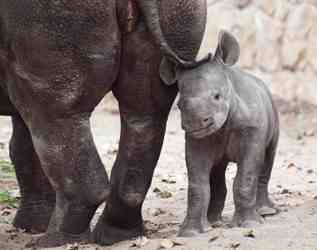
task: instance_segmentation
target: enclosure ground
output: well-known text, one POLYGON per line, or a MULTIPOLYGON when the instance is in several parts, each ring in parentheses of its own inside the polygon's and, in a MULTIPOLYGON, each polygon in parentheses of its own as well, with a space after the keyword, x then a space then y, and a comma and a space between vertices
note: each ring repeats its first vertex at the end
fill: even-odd
MULTIPOLYGON (((147 239, 132 241, 125 241, 110 247, 102 247, 94 245, 71 245, 55 249, 85 249, 89 250, 102 249, 120 250, 140 248, 146 250, 159 249, 164 238, 170 239, 167 243, 176 243, 172 249, 178 250, 233 249, 249 249, 282 250, 286 249, 317 250, 317 107, 302 103, 287 103, 280 100, 276 100, 281 116, 281 135, 277 157, 270 185, 270 193, 281 212, 275 216, 265 218, 265 223, 252 231, 238 228, 229 228, 228 222, 197 238, 186 239, 176 238, 177 232, 186 212, 187 188, 187 181, 184 157, 184 135, 180 127, 179 113, 175 108, 170 115, 165 142, 155 174, 152 185, 143 208, 147 231, 147 239)), ((33 237, 15 229, 11 225, 15 212, 15 196, 18 196, 16 181, 9 167, 0 167, 0 190, 3 194, 7 190, 9 201, 0 203, 0 250, 19 249, 24 249, 25 244, 33 237)), ((119 116, 115 110, 109 111, 99 107, 92 118, 92 123, 95 141, 109 174, 116 154, 120 129, 119 116)), ((6 165, 9 160, 8 153, 8 144, 11 132, 10 119, 1 116, 0 121, 0 166, 6 165)), ((232 182, 237 168, 232 163, 227 172, 227 180, 229 192, 224 214, 225 221, 229 222, 233 213, 232 188, 232 182)), ((102 206, 96 215, 93 224, 102 210, 102 206)))

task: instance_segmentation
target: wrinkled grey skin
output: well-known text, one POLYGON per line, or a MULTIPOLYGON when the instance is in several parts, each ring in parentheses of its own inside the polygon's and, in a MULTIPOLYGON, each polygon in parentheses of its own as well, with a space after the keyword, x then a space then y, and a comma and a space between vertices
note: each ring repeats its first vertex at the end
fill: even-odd
POLYGON ((238 171, 234 183, 234 201, 235 205, 234 224, 243 227, 252 227, 261 221, 261 215, 273 214, 277 212, 268 195, 268 185, 274 160, 279 134, 279 124, 278 115, 271 96, 265 84, 257 78, 231 66, 236 63, 239 57, 239 45, 233 36, 226 32, 220 32, 219 43, 215 56, 208 62, 194 69, 189 70, 170 64, 162 64, 161 75, 167 84, 172 84, 176 82, 179 88, 180 97, 178 105, 181 111, 182 126, 186 133, 186 159, 189 179, 188 202, 188 212, 180 232, 180 236, 192 236, 207 231, 211 223, 220 219, 224 206, 226 194, 225 171, 229 162, 235 162, 238 166, 238 171))
MULTIPOLYGON (((35 243, 42 247, 50 247, 87 239, 89 232, 89 223, 99 204, 108 198, 106 207, 91 237, 94 242, 101 244, 109 244, 143 234, 143 220, 141 210, 161 149, 165 132, 166 120, 177 92, 177 86, 167 86, 162 83, 158 73, 162 55, 157 44, 169 59, 169 48, 182 58, 176 61, 186 66, 193 62, 202 41, 206 20, 206 0, 159 0, 158 10, 160 19, 153 20, 149 14, 143 13, 148 24, 144 24, 143 18, 137 18, 133 31, 126 32, 128 5, 126 0, 62 0, 58 1, 44 0, 0 0, 0 115, 8 115, 12 117, 13 133, 10 145, 10 155, 15 167, 22 196, 21 204, 14 221, 15 226, 31 232, 47 232, 35 243), (111 90, 119 101, 121 121, 121 132, 118 155, 111 174, 110 183, 94 144, 90 127, 89 118, 96 105, 111 90), (160 45, 163 40, 169 47, 160 45)), ((142 10, 146 12, 146 6, 140 5, 142 10)))

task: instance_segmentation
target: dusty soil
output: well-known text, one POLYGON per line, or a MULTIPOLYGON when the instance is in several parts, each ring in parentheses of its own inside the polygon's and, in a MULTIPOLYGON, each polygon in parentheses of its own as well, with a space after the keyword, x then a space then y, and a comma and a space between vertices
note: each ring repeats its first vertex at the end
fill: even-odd
MULTIPOLYGON (((146 239, 122 242, 110 247, 102 247, 94 245, 71 245, 54 249, 85 249, 89 250, 102 249, 122 250, 140 248, 146 250, 157 250, 165 242, 166 247, 174 242, 173 250, 234 249, 295 249, 317 250, 317 111, 317 107, 302 103, 295 103, 291 105, 280 100, 276 100, 281 116, 282 129, 278 153, 271 180, 270 191, 272 197, 281 211, 278 215, 265 218, 265 223, 252 231, 238 228, 230 228, 227 223, 197 238, 188 239, 176 238, 177 231, 184 217, 186 209, 186 199, 187 181, 184 157, 184 136, 180 126, 179 113, 175 108, 169 119, 166 139, 153 181, 143 209, 148 234, 146 239), (162 240, 168 238, 167 242, 162 240)), ((116 154, 120 126, 119 117, 116 111, 109 112, 100 107, 95 113, 92 120, 95 141, 109 174, 116 154)), ((14 216, 15 209, 0 203, 0 249, 4 250, 13 249, 24 249, 25 244, 33 237, 15 229, 10 224, 14 216)), ((0 160, 9 160, 8 153, 8 143, 11 131, 9 118, 0 117, 0 160)), ((13 190, 17 189, 15 178, 6 178, 0 181, 0 190, 13 190)), ((233 212, 232 192, 229 192, 224 214, 225 221, 229 222, 233 212)), ((236 168, 233 163, 227 172, 227 182, 230 191, 232 188, 232 182, 235 175, 236 168)), ((96 217, 102 212, 102 206, 98 211, 96 217)))

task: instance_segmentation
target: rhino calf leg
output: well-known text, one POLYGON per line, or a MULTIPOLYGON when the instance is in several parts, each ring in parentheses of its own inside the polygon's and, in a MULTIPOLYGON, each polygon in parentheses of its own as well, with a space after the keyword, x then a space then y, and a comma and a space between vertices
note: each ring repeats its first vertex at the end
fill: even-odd
POLYGON ((213 154, 210 153, 211 143, 208 137, 199 140, 186 135, 186 159, 188 175, 188 201, 187 214, 179 232, 179 236, 184 237, 193 237, 210 230, 211 226, 207 218, 209 204, 210 202, 210 172, 214 165, 213 160, 213 154))
POLYGON ((20 189, 21 197, 20 205, 13 222, 14 226, 25 230, 32 233, 38 233, 46 231, 52 212, 55 206, 55 192, 49 182, 42 169, 36 153, 35 153, 31 137, 28 129, 19 115, 15 114, 12 118, 13 132, 10 143, 10 156, 15 168, 17 178, 20 189))
POLYGON ((264 161, 264 153, 258 142, 252 143, 251 139, 249 138, 250 141, 245 145, 245 149, 244 154, 238 164, 238 168, 237 175, 235 178, 233 188, 235 208, 235 212, 233 220, 234 225, 244 227, 252 227, 256 226, 262 222, 261 216, 257 213, 256 208, 256 201, 258 181, 258 177, 262 166, 264 161))
MULTIPOLYGON (((188 209, 186 217, 180 229, 179 234, 180 237, 193 237, 206 232, 210 230, 211 226, 207 219, 207 214, 210 197, 210 191, 208 173, 207 177, 203 178, 203 176, 196 181, 192 181, 195 178, 189 177, 188 196, 188 209)), ((189 172, 189 176, 193 174, 189 172)))
POLYGON ((223 161, 212 168, 210 176, 210 181, 211 195, 209 207, 208 212, 208 219, 210 223, 214 223, 221 220, 222 212, 224 208, 226 196, 227 194, 226 182, 226 178, 225 174, 228 162, 224 160, 223 161))
POLYGON ((256 205, 258 213, 263 216, 273 215, 277 213, 278 211, 275 207, 273 202, 269 197, 268 187, 269 181, 271 177, 272 168, 273 166, 275 157, 277 145, 277 140, 273 139, 266 151, 265 160, 259 176, 258 186, 257 191, 257 203, 256 205))

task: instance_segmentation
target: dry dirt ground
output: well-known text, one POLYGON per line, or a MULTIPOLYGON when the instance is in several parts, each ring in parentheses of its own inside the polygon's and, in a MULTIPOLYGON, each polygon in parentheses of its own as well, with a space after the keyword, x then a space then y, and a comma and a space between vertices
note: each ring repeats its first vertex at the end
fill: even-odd
MULTIPOLYGON (((138 249, 151 250, 170 247, 176 250, 233 249, 263 249, 282 250, 286 249, 317 250, 317 111, 317 107, 301 103, 288 104, 280 100, 276 100, 281 116, 281 125, 282 129, 278 153, 270 186, 270 192, 273 199, 281 211, 278 215, 265 218, 265 223, 252 231, 238 228, 230 228, 227 223, 216 228, 198 238, 186 239, 176 237, 178 229, 184 217, 186 209, 186 201, 187 179, 184 158, 184 135, 180 127, 179 113, 175 108, 169 118, 165 142, 155 174, 152 185, 143 208, 144 217, 148 231, 146 239, 122 242, 110 247, 102 247, 95 245, 70 245, 56 249, 85 249, 89 250, 102 249, 122 250, 129 249, 138 249)), ((92 121, 94 136, 98 148, 109 174, 116 154, 120 127, 119 116, 115 111, 110 112, 100 108, 94 114, 92 121)), ((25 244, 33 237, 22 232, 16 230, 10 226, 16 209, 0 203, 0 250, 17 249, 24 249, 25 244)), ((0 117, 0 160, 9 160, 8 153, 8 142, 11 131, 9 119, 0 117)), ((229 192, 224 213, 224 218, 228 223, 233 213, 232 184, 236 169, 234 164, 227 170, 227 180, 229 192)), ((0 190, 16 190, 17 188, 14 178, 9 178, 0 179, 0 190)), ((102 208, 99 208, 96 218, 101 212, 102 208)))

